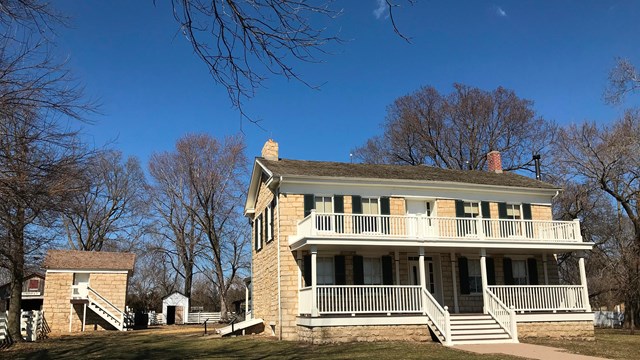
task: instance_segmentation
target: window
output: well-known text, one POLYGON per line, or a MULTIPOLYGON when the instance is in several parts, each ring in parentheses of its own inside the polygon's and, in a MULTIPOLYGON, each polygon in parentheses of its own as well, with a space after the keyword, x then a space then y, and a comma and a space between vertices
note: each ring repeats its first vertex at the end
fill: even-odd
POLYGON ((363 212, 361 213, 366 214, 377 215, 379 214, 378 199, 376 198, 362 198, 362 208, 363 212))
POLYGON ((333 213, 332 197, 328 196, 315 196, 315 207, 316 213, 333 213))
POLYGON ((266 209, 266 225, 267 229, 266 240, 268 242, 273 240, 273 225, 274 217, 273 213, 274 201, 271 201, 273 202, 269 204, 266 209))
POLYGON ((527 276, 527 264, 525 260, 512 260, 512 270, 514 285, 528 285, 527 276))
POLYGON ((254 221, 254 232, 255 250, 257 251, 261 249, 262 247, 262 215, 261 213, 254 221))
POLYGON ((464 217, 469 218, 475 218, 479 216, 480 212, 479 203, 475 202, 464 202, 464 217))
POLYGON ((480 267, 480 259, 468 259, 468 269, 469 287, 470 293, 482 293, 482 279, 480 267))
POLYGON ((518 204, 507 204, 507 218, 517 220, 521 219, 521 212, 520 205, 518 204))
POLYGON ((364 285, 382 285, 382 267, 381 258, 363 258, 363 265, 364 285))
POLYGON ((38 291, 39 289, 40 280, 38 279, 30 279, 28 283, 28 286, 27 291, 38 291))
POLYGON ((317 285, 331 285, 335 284, 334 269, 334 261, 333 257, 317 257, 316 261, 317 261, 316 265, 317 275, 317 285))

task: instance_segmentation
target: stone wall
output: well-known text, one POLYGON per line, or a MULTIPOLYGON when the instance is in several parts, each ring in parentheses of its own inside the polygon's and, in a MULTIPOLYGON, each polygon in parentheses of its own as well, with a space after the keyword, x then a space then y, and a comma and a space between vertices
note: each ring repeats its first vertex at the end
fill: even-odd
MULTIPOLYGON (((47 272, 45 286, 45 292, 43 304, 43 309, 47 323, 51 330, 52 335, 69 333, 71 318, 71 332, 78 332, 82 330, 82 323, 84 308, 82 304, 71 305, 70 300, 74 274, 70 272, 47 272)), ((124 273, 91 273, 89 277, 89 286, 120 310, 124 310, 127 292, 128 275, 124 273)), ((115 329, 110 324, 87 307, 86 314, 85 331, 94 330, 115 329)), ((89 293, 92 298, 117 317, 118 312, 111 306, 94 295, 89 293)))
POLYGON ((316 327, 312 328, 303 326, 297 326, 297 333, 300 341, 317 344, 356 342, 395 341, 410 341, 421 342, 432 341, 428 327, 425 325, 371 325, 369 326, 346 326, 324 327, 316 327))
POLYGON ((526 323, 520 322, 517 324, 518 330, 518 335, 519 339, 534 338, 564 338, 576 340, 595 340, 593 321, 568 321, 566 322, 532 322, 526 323))

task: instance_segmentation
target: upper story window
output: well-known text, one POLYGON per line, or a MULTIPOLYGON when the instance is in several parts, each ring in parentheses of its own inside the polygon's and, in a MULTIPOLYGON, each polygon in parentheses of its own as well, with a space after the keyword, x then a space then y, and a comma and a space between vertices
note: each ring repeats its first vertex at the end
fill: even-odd
POLYGON ((507 212, 507 218, 510 219, 518 220, 522 218, 520 204, 507 204, 507 209, 506 214, 507 212))
POLYGON ((315 196, 315 209, 317 213, 333 213, 333 204, 332 197, 330 196, 315 196))
POLYGON ((367 214, 378 215, 379 213, 379 209, 378 198, 362 198, 362 212, 363 214, 367 214))
POLYGON ((471 218, 475 218, 479 216, 480 212, 480 210, 479 203, 475 202, 464 202, 464 217, 471 218))
POLYGON ((262 246, 263 229, 262 224, 262 214, 259 214, 254 221, 254 246, 256 251, 257 251, 261 250, 262 246))
POLYGON ((30 279, 28 282, 27 292, 28 291, 39 291, 40 279, 30 279))

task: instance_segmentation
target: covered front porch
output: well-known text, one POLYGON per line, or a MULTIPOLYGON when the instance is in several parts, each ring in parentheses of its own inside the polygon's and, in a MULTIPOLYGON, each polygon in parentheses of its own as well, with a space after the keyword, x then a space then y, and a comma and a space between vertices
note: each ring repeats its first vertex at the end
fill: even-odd
POLYGON ((582 280, 579 285, 560 285, 558 279, 555 255, 540 250, 514 251, 507 252, 503 249, 448 249, 428 247, 398 248, 378 247, 339 249, 312 245, 305 251, 296 251, 299 269, 298 324, 306 326, 338 326, 384 324, 428 324, 446 345, 452 339, 451 316, 474 313, 489 315, 512 340, 517 341, 517 318, 555 320, 590 312, 583 258, 579 262, 578 270, 582 280))

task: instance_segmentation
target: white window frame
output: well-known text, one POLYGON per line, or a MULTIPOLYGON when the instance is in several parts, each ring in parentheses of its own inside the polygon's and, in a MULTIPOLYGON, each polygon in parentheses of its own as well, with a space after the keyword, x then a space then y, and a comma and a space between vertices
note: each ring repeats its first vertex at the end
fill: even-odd
POLYGON ((482 294, 482 275, 480 262, 480 258, 467 258, 467 272, 469 287, 470 294, 482 294), (472 268, 471 265, 472 263, 477 263, 477 269, 478 271, 476 275, 471 273, 472 268))
POLYGON ((262 249, 262 237, 263 233, 262 228, 262 214, 261 214, 256 217, 256 218, 254 222, 254 226, 256 226, 258 230, 258 231, 253 230, 257 237, 256 241, 257 243, 256 251, 258 251, 262 249))
POLYGON ((512 258, 511 260, 512 276, 514 283, 514 285, 528 285, 529 283, 528 264, 527 259, 516 259, 512 258), (524 278, 522 277, 516 277, 515 270, 515 265, 516 263, 520 263, 524 264, 524 278), (524 283, 523 284, 522 279, 524 279, 524 283))
POLYGON ((362 213, 364 215, 380 215, 380 197, 361 197, 361 201, 362 213), (371 205, 373 199, 374 201, 375 199, 377 206, 378 213, 365 213, 364 208, 365 210, 365 201, 366 199, 371 205))
POLYGON ((481 202, 477 201, 471 201, 463 200, 463 206, 465 210, 465 214, 464 218, 478 218, 482 216, 481 211, 481 202), (466 211, 467 205, 473 209, 477 209, 477 213, 473 216, 467 216, 467 214, 469 214, 473 215, 473 213, 467 213, 466 211))
POLYGON ((272 207, 272 203, 268 203, 270 204, 266 207, 266 228, 267 226, 266 242, 269 242, 273 240, 273 231, 271 222, 272 212, 273 211, 272 207))
POLYGON ((516 220, 523 220, 522 204, 510 203, 506 203, 507 209, 507 219, 516 220), (518 212, 518 216, 517 218, 513 217, 515 215, 509 215, 509 210, 511 209, 512 211, 516 209, 517 207, 518 212))

